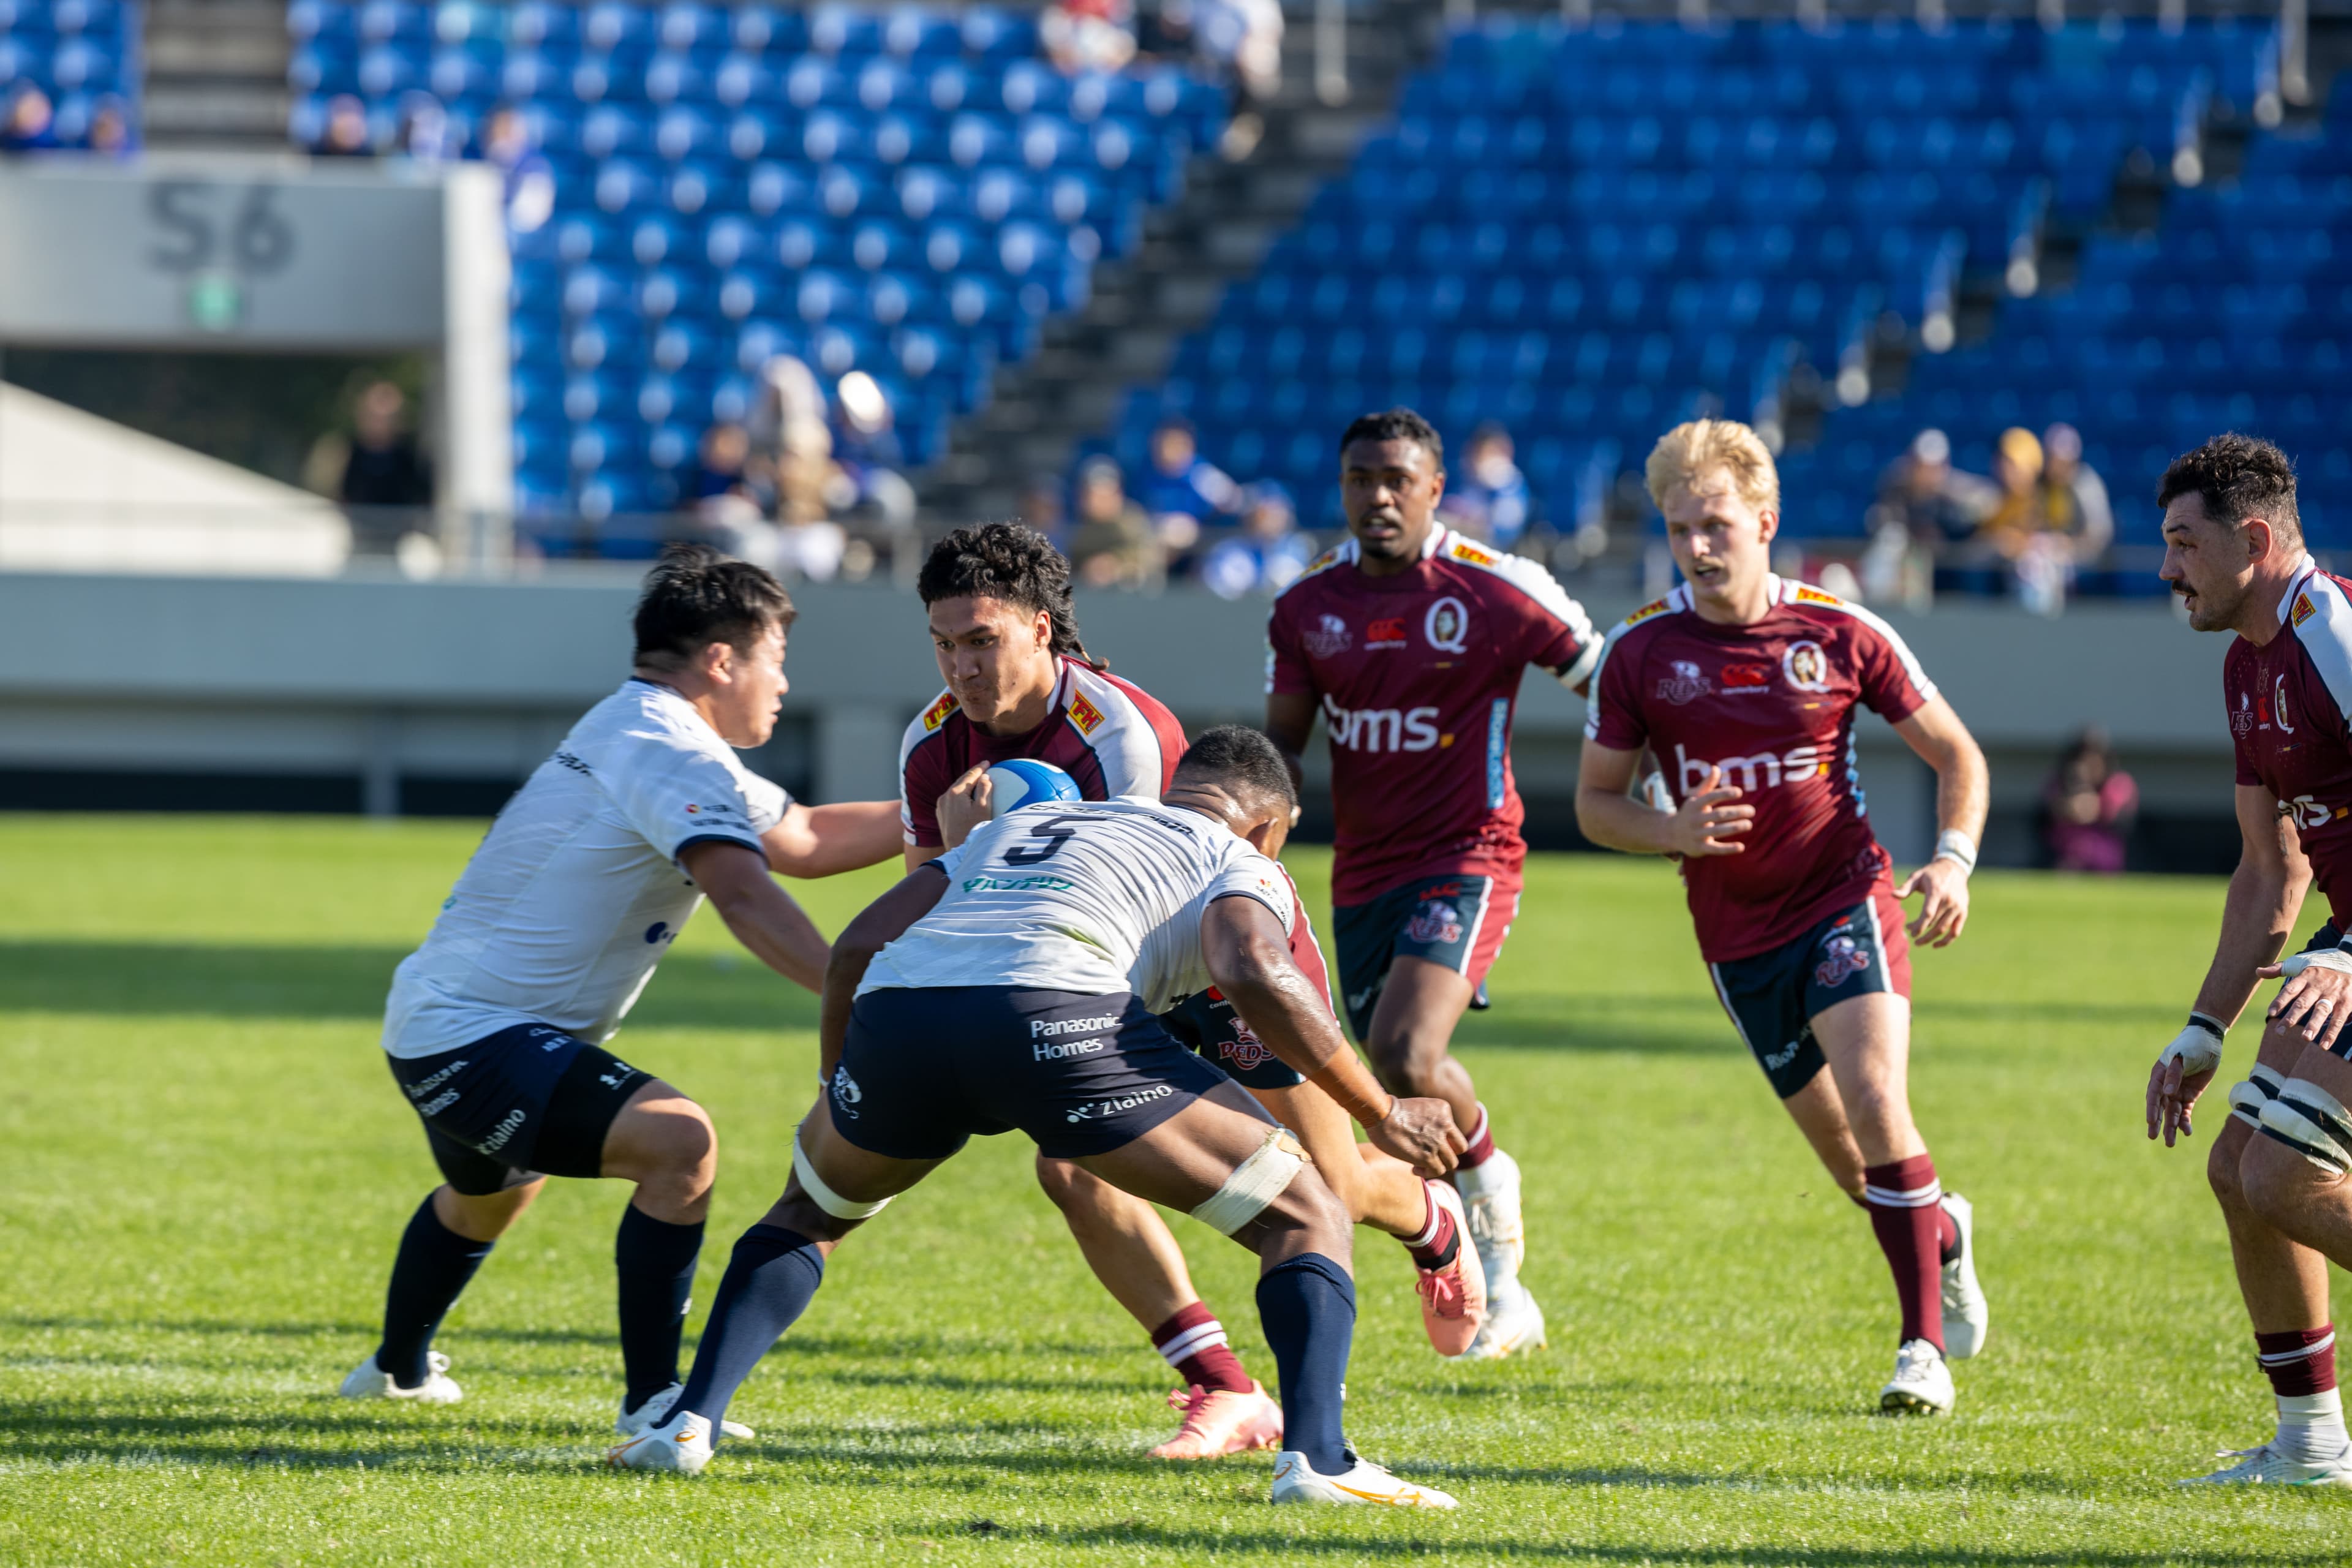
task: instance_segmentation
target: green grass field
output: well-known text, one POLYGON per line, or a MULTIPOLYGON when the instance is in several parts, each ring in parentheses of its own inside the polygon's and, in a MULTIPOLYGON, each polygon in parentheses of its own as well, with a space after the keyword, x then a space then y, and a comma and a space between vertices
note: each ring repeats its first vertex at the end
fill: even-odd
MULTIPOLYGON (((479 830, 469 825, 14 816, 0 826, 0 1561, 47 1563, 337 1563, 1483 1562, 2094 1564, 2352 1561, 2352 1498, 2305 1494, 2181 1495, 2168 1483, 2270 1430, 2198 1148, 2162 1153, 2138 1130, 2146 1063, 2175 1030, 2211 942, 2221 888, 2197 880, 2074 881, 1988 873, 1963 946, 1918 959, 1915 1102, 1947 1182, 1974 1197, 1995 1328, 1948 1421, 1892 1421, 1871 1413, 1894 1349, 1892 1293, 1865 1222, 1827 1185, 1711 1001, 1670 872, 1659 864, 1559 857, 1539 861, 1488 1013, 1467 1021, 1459 1046, 1528 1177, 1529 1281, 1550 1312, 1552 1348, 1527 1362, 1457 1367, 1427 1352, 1400 1250, 1365 1237, 1350 1432, 1367 1454, 1459 1493, 1453 1517, 1269 1510, 1266 1456, 1171 1468, 1139 1457, 1170 1428, 1167 1371, 1085 1272, 1012 1138, 984 1141, 840 1251, 811 1314, 741 1394, 733 1412, 761 1429, 698 1482, 605 1473, 598 1464, 618 1389, 608 1259, 622 1186, 559 1183, 496 1254, 441 1338, 468 1397, 446 1410, 344 1404, 331 1391, 373 1344, 383 1278, 401 1225, 434 1178, 417 1128, 378 1058, 377 1016, 388 971, 422 932, 479 830)), ((724 1157, 695 1325, 733 1238, 779 1191, 814 1069, 814 1003, 738 955, 707 912, 680 942, 623 1035, 624 1049, 713 1109, 724 1157)), ((1251 1310, 1252 1258, 1188 1220, 1177 1221, 1203 1289, 1255 1371, 1273 1374, 1251 1310)), ((830 931, 885 880, 866 875, 800 889, 830 931)), ((1293 856, 1312 904, 1323 908, 1322 857, 1293 856)))

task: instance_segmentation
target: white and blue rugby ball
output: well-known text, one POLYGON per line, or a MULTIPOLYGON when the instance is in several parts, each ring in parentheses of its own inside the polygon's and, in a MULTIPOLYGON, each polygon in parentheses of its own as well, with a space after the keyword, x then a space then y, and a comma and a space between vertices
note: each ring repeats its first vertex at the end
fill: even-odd
POLYGON ((1074 802, 1082 799, 1077 784, 1066 772, 1048 763, 1027 759, 1016 759, 992 766, 988 775, 992 788, 991 804, 992 820, 1024 806, 1058 802, 1074 802))

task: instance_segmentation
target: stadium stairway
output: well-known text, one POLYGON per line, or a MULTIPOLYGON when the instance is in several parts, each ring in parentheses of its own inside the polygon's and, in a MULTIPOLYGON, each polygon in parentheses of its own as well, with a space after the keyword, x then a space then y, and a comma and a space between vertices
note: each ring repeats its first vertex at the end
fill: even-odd
POLYGON ((283 0, 150 0, 147 8, 145 125, 148 144, 159 148, 282 150, 290 96, 287 85, 289 49, 283 0))
POLYGON ((948 452, 918 479, 926 521, 936 530, 975 518, 1013 517, 1034 480, 1065 474, 1081 445, 1116 420, 1129 385, 1155 382, 1165 374, 1179 342, 1213 317, 1228 284, 1256 270, 1277 237, 1294 226, 1320 187, 1349 166, 1364 138, 1390 117, 1402 80, 1441 40, 1435 7, 1412 0, 1373 0, 1351 7, 1347 52, 1349 89, 1344 103, 1324 103, 1315 82, 1314 0, 1287 0, 1283 92, 1265 112, 1264 134, 1247 156, 1230 163, 1213 149, 1194 157, 1181 198, 1148 218, 1143 243, 1131 258, 1097 266, 1087 308, 1045 323, 1039 353, 1029 361, 999 368, 988 405, 955 426, 948 452))

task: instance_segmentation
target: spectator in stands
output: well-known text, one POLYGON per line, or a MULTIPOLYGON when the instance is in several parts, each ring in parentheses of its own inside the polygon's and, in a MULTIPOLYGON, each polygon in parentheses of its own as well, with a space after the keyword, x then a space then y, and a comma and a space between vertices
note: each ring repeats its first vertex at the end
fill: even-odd
POLYGON ((423 164, 436 164, 455 161, 463 154, 463 136, 440 101, 429 93, 413 92, 403 97, 393 148, 395 154, 423 164))
POLYGON ((721 423, 709 426, 698 441, 696 464, 686 485, 687 499, 695 512, 709 519, 723 519, 748 509, 752 516, 765 515, 760 488, 748 469, 751 453, 749 436, 740 424, 721 423))
POLYGON ((1242 488, 1220 469, 1199 457, 1192 426, 1180 419, 1168 419, 1154 429, 1150 445, 1150 464, 1138 497, 1165 552, 1180 557, 1198 544, 1203 526, 1233 520, 1242 503, 1242 488))
POLYGON ((1901 526, 1911 538, 1938 552, 1971 539, 1997 500, 1991 484, 1978 476, 1960 473, 1952 467, 1950 442, 1942 430, 1931 428, 1921 431, 1905 455, 1890 467, 1882 481, 1876 510, 1880 526, 1890 522, 1901 526))
POLYGON ((111 157, 127 157, 136 152, 127 107, 119 96, 109 94, 99 99, 92 109, 85 143, 92 153, 111 157))
POLYGON ((0 118, 0 152, 22 153, 54 149, 60 145, 55 132, 55 110, 49 96, 33 82, 21 82, 9 99, 5 116, 0 118))
POLYGON ((328 106, 318 142, 310 149, 314 156, 333 157, 369 157, 373 155, 373 137, 364 103, 355 95, 344 94, 332 98, 328 106))
POLYGON ((2062 423, 2051 426, 2043 437, 2045 461, 2041 481, 2042 510, 2048 531, 2064 541, 2071 560, 2077 567, 2095 563, 2105 555, 2114 535, 2114 519, 2108 492, 2101 477, 2083 461, 2083 438, 2074 426, 2062 423))
POLYGON ((385 380, 370 384, 358 397, 350 448, 338 489, 338 499, 350 510, 355 552, 382 554, 394 546, 404 533, 421 530, 417 511, 434 503, 434 482, 431 468, 406 423, 406 396, 397 385, 385 380))
POLYGON ((1137 17, 1138 56, 1181 66, 1191 63, 1199 52, 1195 0, 1160 0, 1141 7, 1137 17))
POLYGON ((825 491, 833 471, 833 447, 825 395, 807 363, 792 355, 776 355, 762 367, 761 391, 749 428, 754 451, 774 476, 776 519, 786 525, 817 521, 827 516, 825 491))
POLYGON ((505 202, 509 229, 518 234, 530 234, 543 226, 552 214, 555 198, 555 183, 551 165, 537 149, 527 121, 519 110, 509 106, 496 110, 482 131, 483 159, 500 171, 505 182, 505 202))
POLYGON ((1451 477, 1439 511, 1448 524, 1508 552, 1523 538, 1532 520, 1532 497, 1521 471, 1516 467, 1513 439, 1503 426, 1489 422, 1474 431, 1463 458, 1462 474, 1458 479, 1451 477))
POLYGON ((2139 805, 2136 781, 2117 767, 2105 731, 2094 727, 2084 730, 2065 752, 2044 791, 2046 844, 2056 869, 2116 874, 2125 869, 2126 841, 2139 805))
POLYGON ((1137 47, 1132 0, 1056 0, 1045 7, 1039 16, 1040 38, 1045 52, 1057 68, 1068 74, 1120 69, 1133 58, 1137 47))
POLYGON ((1165 578, 1165 556, 1149 518, 1126 494, 1118 465, 1108 457, 1090 458, 1080 468, 1076 489, 1076 521, 1067 551, 1079 583, 1091 587, 1157 587, 1165 578))
POLYGON ((833 430, 833 452, 842 500, 834 510, 840 512, 866 508, 887 530, 902 531, 912 528, 918 499, 903 470, 908 464, 896 431, 894 413, 886 393, 871 374, 854 370, 842 377, 835 389, 838 417, 833 430))
POLYGON ((1240 114, 1257 115, 1277 97, 1281 89, 1284 17, 1280 0, 1196 0, 1193 27, 1201 53, 1223 71, 1237 89, 1242 100, 1240 114))
POLYGON ((1015 520, 1045 536, 1066 555, 1068 544, 1068 521, 1060 476, 1048 472, 1033 474, 1024 490, 1015 520))
POLYGON ((1313 540, 1298 532, 1293 500, 1286 489, 1276 481, 1264 481, 1246 488, 1243 525, 1237 535, 1220 542, 1209 552, 1199 572, 1203 584, 1221 597, 1238 600, 1254 593, 1277 595, 1301 574, 1313 557, 1313 540))
POLYGON ((1993 474, 1998 489, 1994 502, 1980 522, 1974 541, 1979 552, 2013 562, 2019 560, 2047 526, 2042 483, 2044 464, 2042 443, 2030 430, 2015 426, 2003 433, 1996 447, 1993 474))

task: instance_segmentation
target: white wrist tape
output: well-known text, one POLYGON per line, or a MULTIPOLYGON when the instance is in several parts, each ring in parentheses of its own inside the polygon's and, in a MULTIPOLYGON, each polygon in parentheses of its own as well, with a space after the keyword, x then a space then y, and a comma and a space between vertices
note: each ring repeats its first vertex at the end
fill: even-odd
POLYGON ((818 1175, 803 1150, 799 1133, 796 1129, 793 1151, 793 1170, 803 1189, 818 1206, 835 1218, 846 1220, 864 1220, 878 1213, 891 1202, 890 1197, 865 1204, 848 1199, 833 1191, 818 1175))
POLYGON ((1216 1193, 1191 1211, 1192 1217, 1230 1237, 1265 1210, 1286 1188, 1308 1162, 1305 1150, 1286 1130, 1277 1128, 1268 1133, 1261 1146, 1239 1164, 1216 1193))
POLYGON ((2191 1024, 2184 1028, 2158 1057, 2158 1066, 2177 1061, 2181 1062, 2184 1078, 2215 1070, 2221 1058, 2221 1041, 2200 1025, 2191 1024))
POLYGON ((1937 843, 1934 858, 1952 859, 1961 866, 1964 871, 1972 873, 1978 858, 1978 845, 1969 836, 1957 829, 1947 829, 1940 834, 1937 843))
POLYGON ((2331 969, 2352 975, 2352 953, 2339 949, 2319 949, 2290 955, 2281 963, 2282 978, 2292 979, 2312 967, 2331 969))

